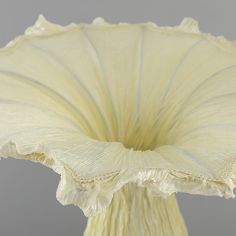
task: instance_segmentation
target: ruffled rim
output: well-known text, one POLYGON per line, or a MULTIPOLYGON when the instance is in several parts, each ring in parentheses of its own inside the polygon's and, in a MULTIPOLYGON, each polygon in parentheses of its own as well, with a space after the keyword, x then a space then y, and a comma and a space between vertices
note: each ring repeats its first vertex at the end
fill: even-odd
POLYGON ((73 30, 79 27, 84 27, 84 26, 88 27, 92 26, 101 27, 118 27, 136 25, 149 27, 150 30, 159 30, 164 31, 184 33, 196 35, 203 37, 208 40, 215 44, 220 48, 230 53, 236 52, 236 40, 232 40, 228 39, 222 35, 216 36, 209 33, 205 33, 200 30, 198 21, 191 17, 184 17, 179 25, 173 26, 160 26, 155 23, 151 21, 142 23, 133 23, 133 24, 125 22, 111 23, 107 21, 101 17, 97 17, 93 20, 91 24, 87 23, 74 23, 74 22, 64 26, 50 22, 41 14, 40 14, 34 24, 26 29, 23 35, 18 36, 14 39, 7 43, 5 47, 0 48, 0 52, 3 51, 7 51, 17 46, 20 42, 29 39, 27 38, 40 37, 46 37, 50 35, 68 31, 73 30))
POLYGON ((183 192, 193 194, 198 194, 212 196, 218 196, 228 198, 236 198, 233 191, 236 186, 235 161, 229 165, 233 168, 228 175, 228 176, 221 179, 213 179, 202 176, 195 176, 189 173, 174 170, 166 169, 142 168, 144 169, 126 169, 100 176, 89 179, 84 179, 76 175, 72 169, 67 165, 53 156, 52 157, 50 148, 45 145, 38 145, 24 150, 24 147, 10 141, 0 147, 0 155, 4 158, 10 157, 38 162, 52 169, 61 176, 56 195, 59 202, 64 205, 72 204, 80 207, 83 211, 85 216, 89 217, 97 214, 103 211, 111 202, 114 193, 120 189, 126 184, 132 182, 141 187, 146 187, 153 195, 165 197, 177 192, 183 192))

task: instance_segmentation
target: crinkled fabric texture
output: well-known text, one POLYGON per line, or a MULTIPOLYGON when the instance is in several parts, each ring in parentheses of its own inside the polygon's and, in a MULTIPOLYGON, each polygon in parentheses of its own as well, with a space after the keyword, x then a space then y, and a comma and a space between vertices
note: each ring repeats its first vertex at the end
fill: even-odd
POLYGON ((217 37, 199 31, 196 20, 185 18, 180 25, 173 27, 161 27, 151 22, 135 24, 120 23, 112 24, 106 22, 101 18, 96 18, 92 24, 71 24, 67 26, 61 26, 49 22, 41 15, 34 26, 28 28, 24 35, 18 37, 0 50, 0 157, 12 157, 39 162, 51 168, 62 176, 57 191, 57 198, 63 204, 74 204, 82 208, 86 216, 90 216, 100 212, 111 202, 113 194, 128 182, 133 182, 146 187, 155 195, 167 196, 175 192, 232 197, 236 181, 235 174, 236 140, 236 49, 235 42, 228 40, 221 36, 217 37))

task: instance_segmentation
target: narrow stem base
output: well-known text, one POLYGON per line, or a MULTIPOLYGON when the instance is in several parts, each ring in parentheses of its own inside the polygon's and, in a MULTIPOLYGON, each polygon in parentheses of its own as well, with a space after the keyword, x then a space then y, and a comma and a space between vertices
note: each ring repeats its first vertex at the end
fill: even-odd
POLYGON ((83 236, 187 236, 188 234, 181 214, 174 194, 166 199, 159 197, 154 197, 144 188, 139 187, 132 183, 130 183, 114 194, 113 199, 109 207, 102 213, 88 219, 87 227, 83 236))

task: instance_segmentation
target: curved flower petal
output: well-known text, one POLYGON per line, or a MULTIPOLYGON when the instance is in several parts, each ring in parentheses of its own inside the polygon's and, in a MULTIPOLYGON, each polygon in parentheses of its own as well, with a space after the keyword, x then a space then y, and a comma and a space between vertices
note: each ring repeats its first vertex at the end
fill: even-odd
POLYGON ((151 22, 136 24, 119 23, 114 25, 106 22, 101 18, 96 18, 92 24, 71 24, 64 27, 49 22, 41 15, 35 25, 27 29, 25 35, 16 38, 0 51, 0 156, 22 158, 40 162, 48 166, 61 175, 56 197, 64 204, 74 204, 80 206, 88 217, 103 210, 111 201, 113 193, 129 182, 134 182, 149 189, 154 194, 166 196, 178 191, 232 197, 235 184, 235 173, 234 166, 236 135, 234 131, 236 124, 236 79, 236 45, 222 37, 215 37, 199 32, 197 21, 186 17, 178 27, 160 27, 151 22))

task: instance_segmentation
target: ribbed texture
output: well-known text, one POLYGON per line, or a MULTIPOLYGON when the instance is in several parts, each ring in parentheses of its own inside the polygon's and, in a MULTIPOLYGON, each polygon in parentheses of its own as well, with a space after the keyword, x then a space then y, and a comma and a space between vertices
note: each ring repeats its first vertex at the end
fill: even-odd
POLYGON ((181 215, 179 211, 178 204, 174 195, 172 195, 166 199, 159 197, 154 197, 148 193, 148 191, 144 188, 138 187, 134 184, 127 184, 119 191, 115 193, 111 204, 104 212, 94 217, 89 218, 86 230, 83 236, 186 236, 187 232, 181 215))
MULTIPOLYGON (((41 15, 35 25, 27 29, 26 33, 13 41, 0 51, 0 157, 9 157, 22 158, 39 162, 48 166, 61 175, 61 179, 57 192, 57 199, 63 204, 74 204, 81 207, 86 216, 93 216, 102 212, 108 207, 114 194, 128 183, 135 183, 163 197, 176 192, 234 197, 233 189, 236 185, 236 43, 220 37, 214 37, 199 31, 197 22, 190 18, 185 18, 180 25, 173 27, 160 27, 152 23, 123 24, 111 24, 98 17, 92 24, 73 24, 64 27, 48 21, 41 15)), ((130 197, 124 194, 122 202, 131 202, 130 197)), ((140 208, 132 207, 133 211, 144 207, 145 200, 140 202, 140 208)), ((165 210, 159 208, 161 215, 165 216, 165 210)), ((138 203, 139 192, 135 198, 138 203)), ((122 214, 126 223, 126 214, 122 214)), ((134 212, 140 218, 139 212, 134 212)))

